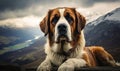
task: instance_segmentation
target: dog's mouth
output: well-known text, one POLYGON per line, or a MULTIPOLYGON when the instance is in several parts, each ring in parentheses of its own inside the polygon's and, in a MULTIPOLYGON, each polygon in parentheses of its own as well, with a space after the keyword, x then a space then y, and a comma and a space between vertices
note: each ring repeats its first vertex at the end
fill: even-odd
POLYGON ((59 35, 56 42, 57 43, 67 42, 70 43, 70 41, 67 35, 59 35))

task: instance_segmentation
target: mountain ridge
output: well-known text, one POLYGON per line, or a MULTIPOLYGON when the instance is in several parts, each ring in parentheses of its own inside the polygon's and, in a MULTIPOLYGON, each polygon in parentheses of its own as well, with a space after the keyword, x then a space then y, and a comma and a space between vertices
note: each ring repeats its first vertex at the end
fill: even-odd
POLYGON ((86 46, 90 46, 94 45, 99 46, 103 46, 105 49, 106 50, 110 53, 112 54, 115 59, 115 60, 120 61, 120 55, 117 54, 120 54, 120 52, 118 52, 120 49, 120 36, 119 38, 120 34, 120 17, 118 14, 120 14, 120 8, 118 8, 114 10, 102 16, 101 16, 97 19, 89 23, 85 26, 84 31, 86 42, 86 46), (115 16, 116 16, 116 18, 114 18, 115 16), (117 16, 115 15, 117 15, 119 16, 117 16))

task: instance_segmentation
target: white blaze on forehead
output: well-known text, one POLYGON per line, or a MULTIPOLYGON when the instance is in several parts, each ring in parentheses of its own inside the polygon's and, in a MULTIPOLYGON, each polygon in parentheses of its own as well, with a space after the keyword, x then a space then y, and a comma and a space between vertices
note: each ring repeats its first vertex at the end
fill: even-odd
POLYGON ((65 9, 59 9, 59 10, 61 17, 63 17, 65 9))
POLYGON ((65 23, 65 24, 68 23, 64 16, 65 9, 59 9, 60 15, 60 20, 59 18, 58 24, 65 23))

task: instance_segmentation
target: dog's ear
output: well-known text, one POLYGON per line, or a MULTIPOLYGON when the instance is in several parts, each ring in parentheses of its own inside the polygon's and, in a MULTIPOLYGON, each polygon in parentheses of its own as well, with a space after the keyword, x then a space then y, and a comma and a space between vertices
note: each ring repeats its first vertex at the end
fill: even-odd
POLYGON ((77 26, 76 24, 77 32, 80 33, 81 31, 81 29, 82 31, 85 26, 86 22, 86 21, 85 17, 80 14, 80 13, 76 11, 76 22, 77 26))
POLYGON ((48 13, 40 23, 39 25, 43 33, 45 33, 45 37, 48 33, 49 27, 50 22, 49 24, 50 14, 50 9, 48 13))

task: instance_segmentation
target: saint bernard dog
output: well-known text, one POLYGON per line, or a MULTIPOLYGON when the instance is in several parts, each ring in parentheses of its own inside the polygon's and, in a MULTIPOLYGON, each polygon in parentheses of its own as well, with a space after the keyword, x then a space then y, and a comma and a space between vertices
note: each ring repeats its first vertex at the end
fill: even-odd
POLYGON ((45 36, 47 36, 47 41, 45 47, 45 52, 47 55, 45 60, 38 66, 37 71, 50 71, 54 65, 58 66, 58 71, 73 71, 77 68, 86 67, 105 66, 118 66, 118 63, 116 63, 112 56, 106 51, 102 47, 98 46, 85 47, 85 40, 83 32, 83 28, 85 27, 86 22, 85 17, 78 12, 77 12, 75 8, 61 7, 59 8, 57 8, 49 10, 49 11, 44 19, 41 21, 40 25, 41 31, 45 33, 45 36))

